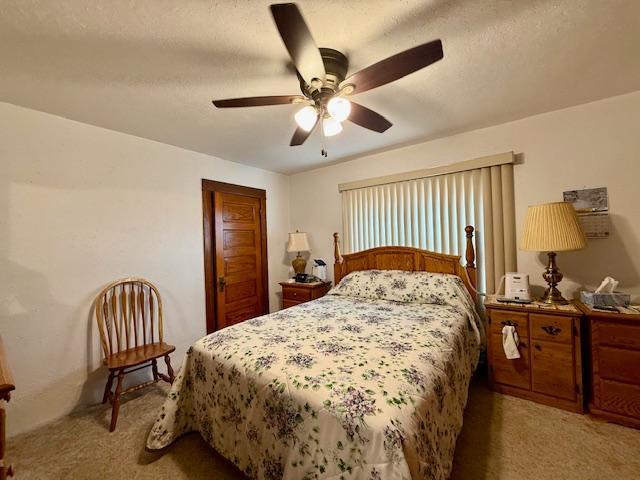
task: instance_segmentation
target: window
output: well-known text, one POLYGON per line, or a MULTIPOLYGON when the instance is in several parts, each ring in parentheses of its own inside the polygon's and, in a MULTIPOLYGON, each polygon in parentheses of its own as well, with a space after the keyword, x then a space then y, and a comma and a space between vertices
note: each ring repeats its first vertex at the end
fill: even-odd
POLYGON ((515 230, 513 188, 513 173, 512 154, 508 154, 511 161, 507 163, 427 176, 430 171, 414 172, 422 178, 378 184, 374 183, 394 178, 390 177, 371 181, 373 185, 356 188, 341 185, 342 195, 344 248, 348 253, 381 246, 408 246, 456 255, 464 255, 466 240, 464 229, 465 225, 473 225, 476 229, 475 242, 477 261, 479 291, 493 292, 505 271, 516 270, 515 230))

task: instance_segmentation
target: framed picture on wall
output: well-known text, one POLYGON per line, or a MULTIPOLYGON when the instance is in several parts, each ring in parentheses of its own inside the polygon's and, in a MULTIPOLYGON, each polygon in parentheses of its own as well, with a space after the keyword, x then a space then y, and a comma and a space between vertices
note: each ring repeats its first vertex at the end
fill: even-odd
POLYGON ((607 238, 610 234, 610 221, 609 214, 608 193, 606 187, 601 187, 589 189, 573 190, 563 192, 563 200, 572 204, 576 211, 586 238, 607 238))

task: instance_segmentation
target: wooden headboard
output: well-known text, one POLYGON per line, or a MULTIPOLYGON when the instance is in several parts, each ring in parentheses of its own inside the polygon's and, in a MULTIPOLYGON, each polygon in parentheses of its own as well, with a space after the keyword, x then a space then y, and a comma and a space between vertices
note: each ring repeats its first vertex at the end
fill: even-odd
POLYGON ((390 246, 386 247, 379 247, 344 255, 340 254, 339 233, 334 233, 334 279, 336 286, 342 278, 352 271, 375 269, 388 270, 423 271, 437 273, 444 273, 458 275, 464 283, 472 297, 476 298, 476 280, 475 251, 473 243, 474 226, 466 226, 465 230, 466 236, 466 252, 465 256, 466 266, 461 265, 461 256, 450 255, 409 247, 390 246))

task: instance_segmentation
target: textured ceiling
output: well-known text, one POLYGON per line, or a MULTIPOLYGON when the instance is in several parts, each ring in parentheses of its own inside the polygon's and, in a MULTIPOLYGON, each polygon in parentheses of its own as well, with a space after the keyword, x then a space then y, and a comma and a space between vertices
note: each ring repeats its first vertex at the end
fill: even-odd
POLYGON ((329 159, 321 158, 318 132, 302 147, 289 147, 296 107, 290 105, 217 111, 210 103, 212 98, 299 93, 297 81, 289 66, 287 54, 270 17, 267 1, 139 0, 134 2, 121 0, 0 0, 0 100, 255 166, 282 172, 298 171, 368 152, 490 125, 640 89, 640 0, 557 0, 434 0, 298 1, 318 45, 340 49, 350 58, 351 72, 412 46, 437 38, 443 41, 444 59, 433 66, 384 87, 356 96, 358 102, 378 111, 395 124, 387 133, 378 134, 347 123, 342 134, 328 139, 329 159))

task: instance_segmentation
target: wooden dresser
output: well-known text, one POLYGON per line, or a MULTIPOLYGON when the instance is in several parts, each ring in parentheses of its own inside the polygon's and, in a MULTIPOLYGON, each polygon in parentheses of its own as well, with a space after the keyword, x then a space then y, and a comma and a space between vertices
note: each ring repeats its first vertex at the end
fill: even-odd
POLYGON ((487 334, 489 373, 490 386, 496 391, 520 397, 553 406, 580 413, 584 413, 582 354, 581 342, 582 332, 582 313, 578 307, 572 304, 563 306, 549 306, 545 304, 535 303, 525 306, 512 303, 508 304, 497 302, 494 296, 488 296, 485 301, 489 322, 487 334), (518 349, 521 357, 515 360, 506 359, 502 344, 502 330, 505 325, 511 325, 515 327, 520 340, 518 349))
POLYGON ((578 307, 583 311, 589 325, 589 349, 590 353, 589 374, 591 385, 589 400, 589 412, 594 416, 640 429, 640 314, 614 313, 592 309, 579 302, 578 307))
POLYGON ((280 284, 282 288, 282 308, 287 308, 319 298, 325 295, 331 289, 331 282, 302 283, 294 282, 281 282, 280 284))

